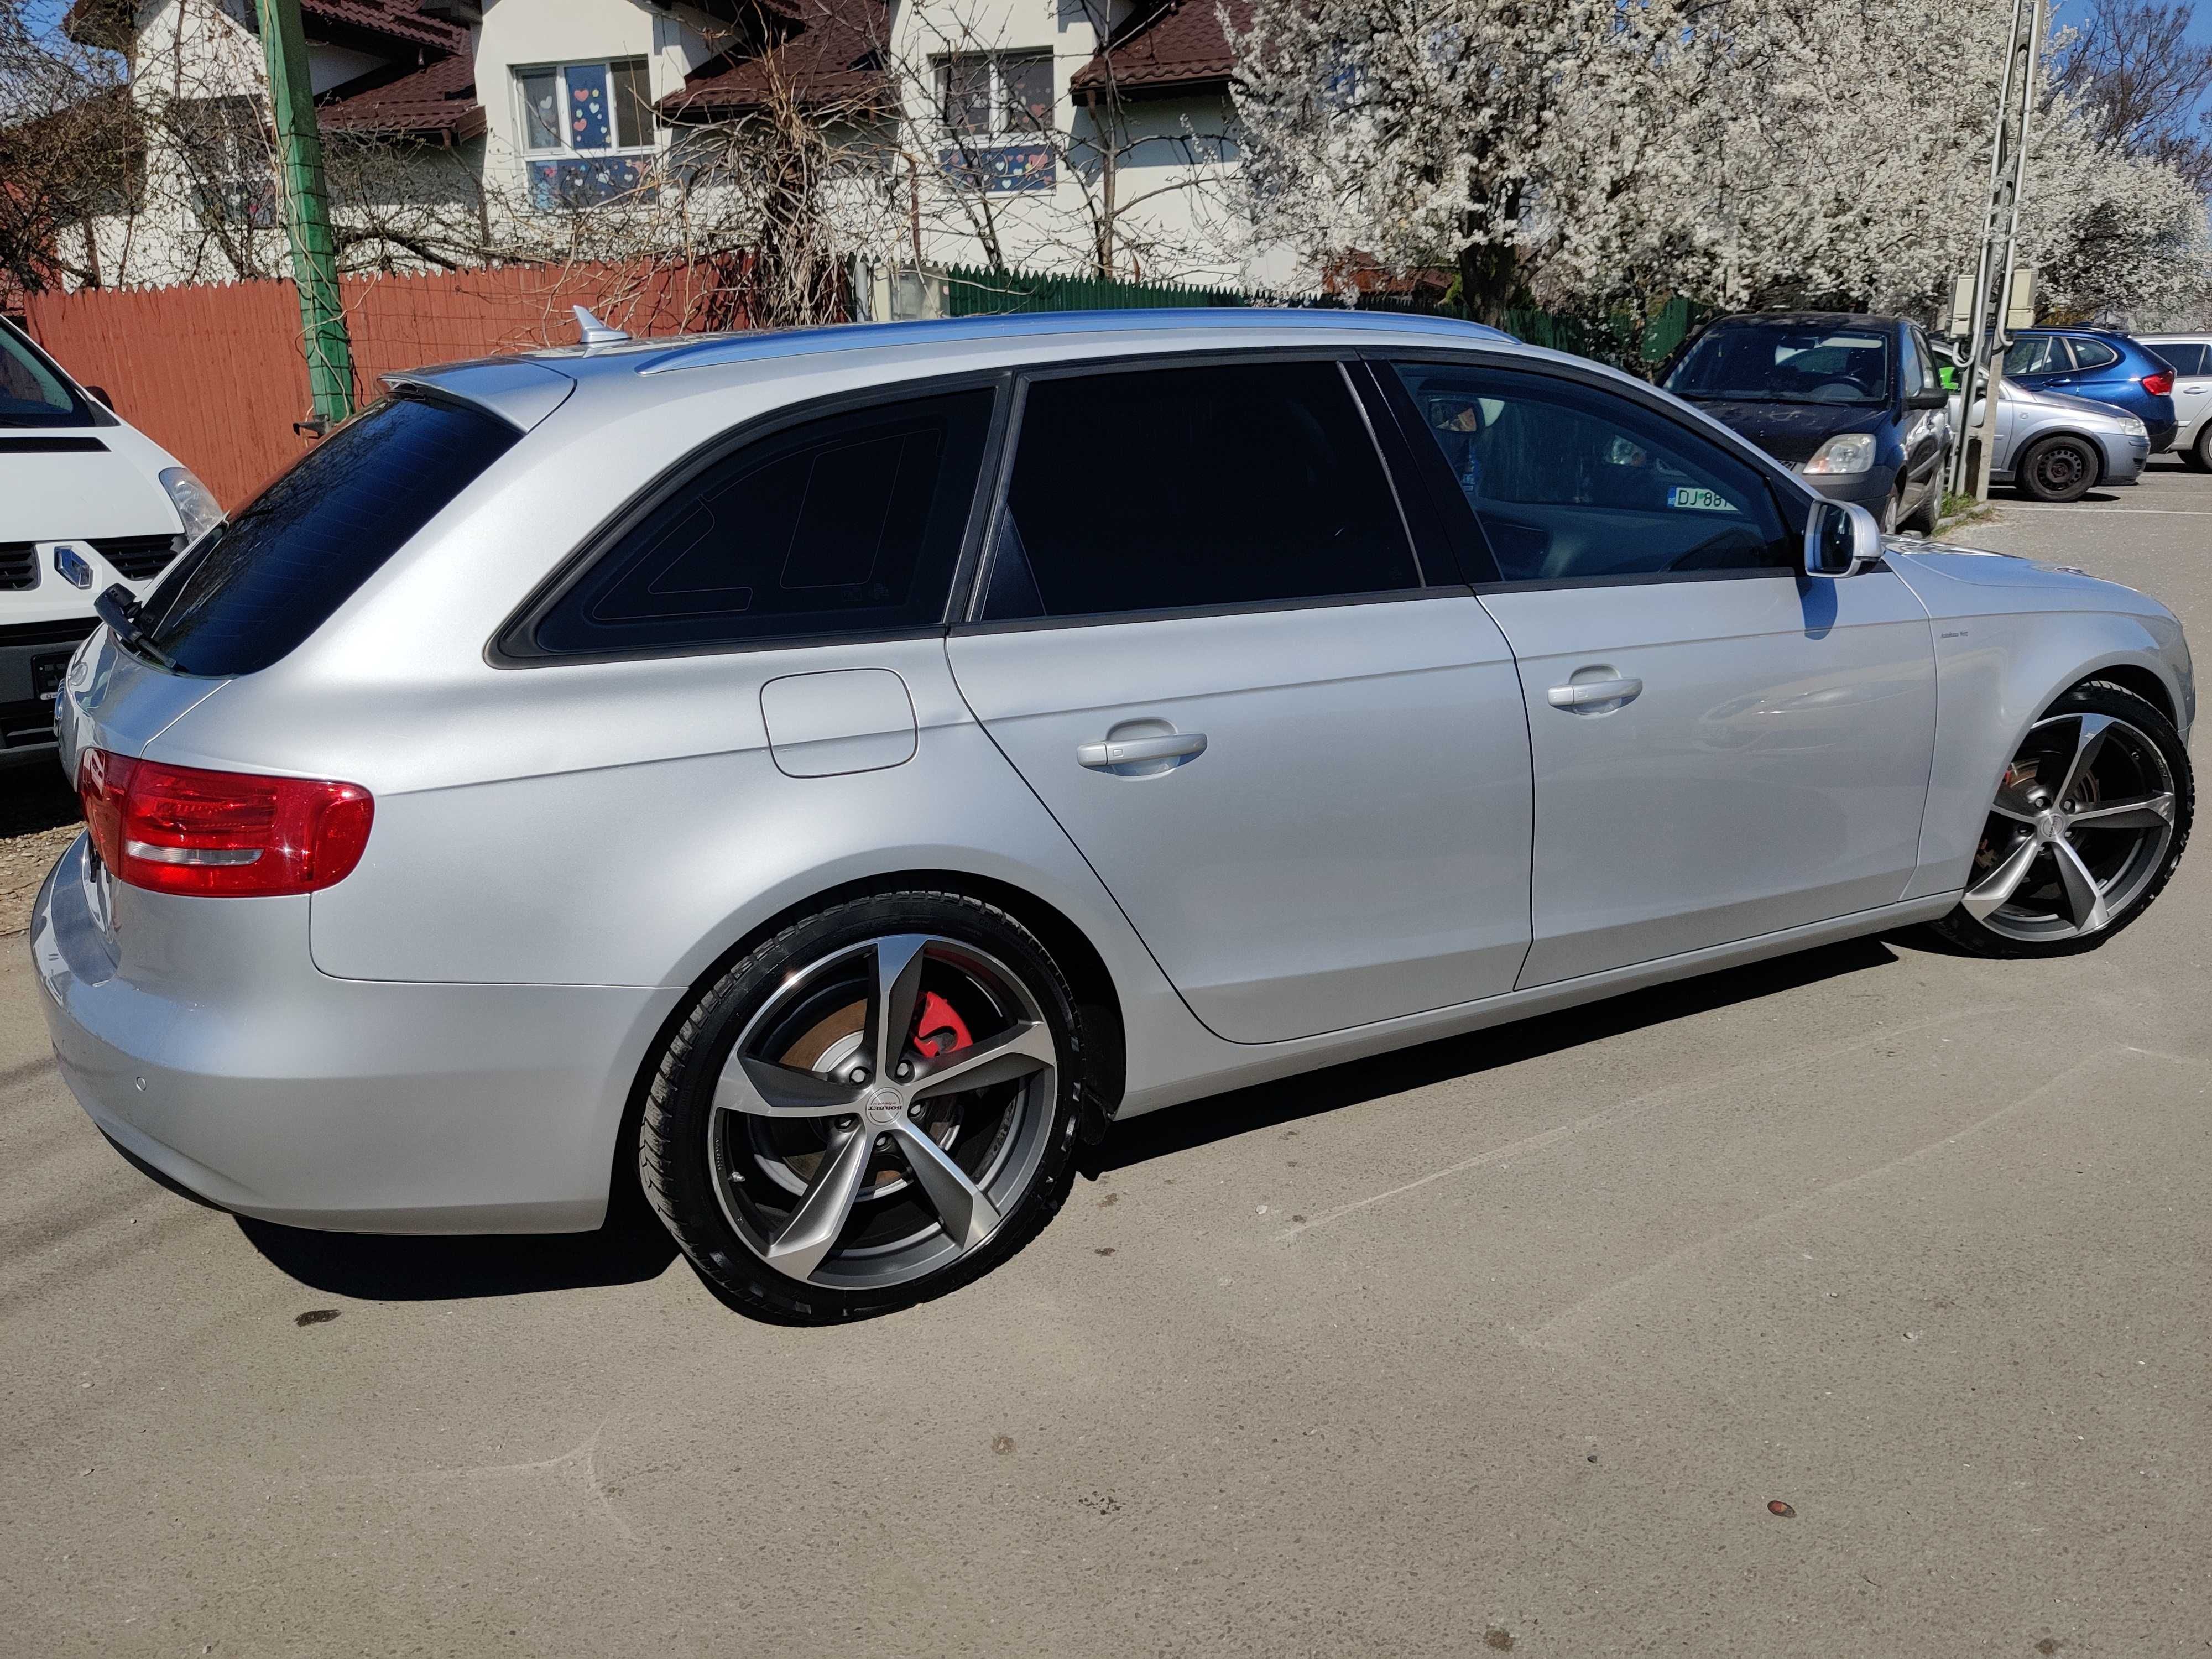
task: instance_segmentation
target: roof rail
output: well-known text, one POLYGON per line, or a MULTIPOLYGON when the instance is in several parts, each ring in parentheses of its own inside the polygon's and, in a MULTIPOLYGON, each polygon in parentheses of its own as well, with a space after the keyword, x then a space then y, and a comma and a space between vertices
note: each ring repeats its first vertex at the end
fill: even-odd
POLYGON ((1453 319, 1402 313, 1304 308, 1219 307, 1009 313, 957 319, 844 325, 738 334, 675 345, 665 352, 642 356, 636 373, 641 375, 830 351, 893 348, 942 342, 1071 334, 1100 334, 1224 329, 1370 331, 1379 334, 1432 333, 1510 341, 1512 337, 1487 325, 1453 319))

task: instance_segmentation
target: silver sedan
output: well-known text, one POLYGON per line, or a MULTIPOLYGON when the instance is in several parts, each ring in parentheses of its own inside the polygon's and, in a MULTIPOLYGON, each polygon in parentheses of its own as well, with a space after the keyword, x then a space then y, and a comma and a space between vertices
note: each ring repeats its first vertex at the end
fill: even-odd
POLYGON ((732 1304, 769 1318, 827 1322, 890 1310, 974 1279, 1032 1238, 1066 1195, 1079 1146, 1136 1114, 1688 975, 1915 922, 1987 957, 2046 957, 2100 945, 2142 914, 2169 878, 2191 826, 2193 677, 2180 626, 2155 599, 2060 568, 1879 536, 1863 510, 1829 501, 1696 410, 1621 375, 1464 325, 1372 315, 1254 312, 1052 316, 613 344, 413 373, 189 552, 143 606, 117 593, 65 678, 58 722, 89 827, 47 878, 30 939, 63 1073, 98 1127, 135 1160, 222 1207, 299 1226, 397 1232, 587 1230, 635 1195, 732 1304))

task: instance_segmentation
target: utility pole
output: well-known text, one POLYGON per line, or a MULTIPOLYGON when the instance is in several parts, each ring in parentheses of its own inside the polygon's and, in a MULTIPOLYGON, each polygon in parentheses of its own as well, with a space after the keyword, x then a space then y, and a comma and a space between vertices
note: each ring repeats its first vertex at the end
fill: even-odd
POLYGON ((1986 501, 1996 431, 2004 354, 2010 343, 2008 326, 2021 193, 2035 94, 2039 53, 2045 27, 2045 0, 2016 0, 1997 108, 1983 245, 1969 300, 1971 348, 1961 405, 1961 421, 1973 422, 1952 457, 1951 492, 1986 501), (1982 419, 1973 422, 1972 410, 1976 385, 1982 385, 1982 419))
POLYGON ((353 410, 353 361, 340 299, 320 145, 300 0, 257 0, 275 122, 287 234, 301 313, 303 341, 316 418, 326 428, 344 420, 353 410))

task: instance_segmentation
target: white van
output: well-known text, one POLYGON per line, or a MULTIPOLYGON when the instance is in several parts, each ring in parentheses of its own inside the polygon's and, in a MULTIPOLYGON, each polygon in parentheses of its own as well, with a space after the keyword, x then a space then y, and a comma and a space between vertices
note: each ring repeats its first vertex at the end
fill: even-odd
POLYGON ((94 601, 117 582, 141 599, 188 543, 221 520, 222 511, 205 486, 172 456, 109 410, 104 394, 82 388, 27 336, 0 318, 0 768, 56 752, 52 716, 56 692, 77 645, 98 626, 94 601))

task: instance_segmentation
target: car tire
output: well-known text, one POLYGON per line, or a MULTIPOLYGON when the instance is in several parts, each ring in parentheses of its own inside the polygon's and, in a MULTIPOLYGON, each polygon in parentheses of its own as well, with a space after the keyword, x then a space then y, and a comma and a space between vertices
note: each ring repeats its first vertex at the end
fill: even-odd
POLYGON ((2076 501, 2099 481, 2101 467, 2094 448, 2081 438, 2062 434, 2042 440, 2028 447, 2015 469, 2016 483, 2024 494, 2041 502, 2063 503, 2076 501))
POLYGON ((2002 777, 1960 903, 1930 927, 1950 944, 1976 956, 2008 958, 2063 956, 2096 948, 2136 920, 2163 890, 2185 846, 2193 818, 2193 775, 2185 746, 2169 720, 2150 702, 2113 684, 2091 681, 2064 694, 2034 725, 2002 777))
POLYGON ((2194 443, 2180 452, 2185 464, 2192 470, 2203 472, 2212 472, 2212 420, 2207 420, 2200 428, 2194 443))
POLYGON ((1921 506, 1900 520, 1899 530, 1926 537, 1934 535, 1939 524, 1942 491, 1940 479, 1931 483, 1927 495, 1921 506))
POLYGON ((824 1324, 890 1312, 957 1289, 1012 1256, 1052 1218, 1070 1188, 1087 1056, 1081 1019, 1066 975, 1037 936, 1004 908, 958 891, 911 890, 868 895, 830 905, 761 939, 699 993, 661 1052, 640 1121, 636 1162, 646 1197, 702 1277, 738 1310, 781 1323, 824 1324), (878 1025, 902 1027, 894 1042, 882 1042, 878 1025), (988 1080, 957 1089, 963 1073, 988 1080))

